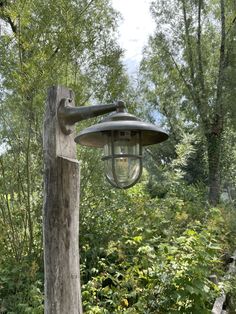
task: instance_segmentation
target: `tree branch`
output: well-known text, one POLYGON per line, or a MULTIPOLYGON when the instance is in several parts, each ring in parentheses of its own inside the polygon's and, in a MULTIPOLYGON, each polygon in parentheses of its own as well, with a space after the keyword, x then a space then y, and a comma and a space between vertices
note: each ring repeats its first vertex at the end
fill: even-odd
POLYGON ((205 129, 207 130, 209 126, 208 116, 205 111, 207 110, 206 106, 202 105, 202 103, 198 95, 195 91, 194 87, 193 87, 188 83, 181 70, 174 58, 171 52, 165 47, 164 48, 166 52, 170 57, 175 67, 178 72, 180 77, 188 90, 191 98, 199 113, 203 124, 205 129))
POLYGON ((226 46, 226 37, 225 16, 225 4, 224 0, 220 0, 221 10, 221 39, 220 52, 219 65, 218 78, 217 85, 216 98, 215 115, 215 119, 213 122, 213 126, 215 130, 217 127, 217 133, 221 132, 223 128, 223 120, 224 116, 223 105, 222 96, 223 92, 224 76, 224 71, 226 64, 226 52, 225 54, 226 46))
POLYGON ((190 74, 191 80, 193 87, 195 87, 195 70, 194 65, 192 48, 190 36, 189 31, 189 23, 190 25, 188 18, 187 20, 186 5, 185 0, 182 0, 183 8, 183 15, 184 19, 185 33, 187 48, 188 61, 190 70, 190 74))
POLYGON ((3 20, 10 24, 12 30, 15 35, 17 32, 17 27, 16 25, 12 20, 8 14, 6 14, 5 9, 6 8, 8 4, 6 0, 4 1, 5 0, 0 0, 1 15, 0 13, 0 15, 3 20))
POLYGON ((180 77, 188 90, 191 97, 194 103, 196 102, 195 96, 193 90, 191 86, 187 81, 178 65, 173 56, 171 52, 170 51, 165 49, 166 51, 169 55, 175 67, 178 72, 180 77))
POLYGON ((236 23, 236 15, 232 20, 232 21, 226 33, 226 37, 227 37, 235 23, 236 23))
POLYGON ((95 0, 90 0, 83 10, 80 12, 79 17, 81 17, 87 10, 94 1, 95 0))
POLYGON ((189 20, 187 19, 186 4, 185 0, 182 0, 183 8, 183 13, 185 30, 186 44, 187 48, 188 62, 190 70, 190 77, 192 85, 192 90, 191 94, 193 95, 194 103, 197 109, 201 119, 205 131, 209 130, 209 125, 208 108, 206 102, 205 97, 200 97, 205 95, 205 89, 203 75, 202 61, 201 48, 201 20, 202 0, 199 0, 198 13, 198 32, 197 30, 198 36, 197 44, 198 64, 198 68, 200 79, 200 91, 195 78, 195 70, 191 40, 189 30, 189 20))
POLYGON ((202 56, 201 37, 201 28, 202 30, 201 23, 201 18, 202 4, 202 0, 199 0, 198 3, 198 20, 197 39, 197 45, 198 63, 198 69, 199 73, 198 78, 200 83, 201 89, 202 98, 205 98, 205 88, 204 77, 202 60, 202 56))
POLYGON ((17 27, 15 23, 14 25, 14 23, 8 15, 7 18, 6 17, 8 23, 9 23, 14 34, 18 33, 17 32, 17 27))

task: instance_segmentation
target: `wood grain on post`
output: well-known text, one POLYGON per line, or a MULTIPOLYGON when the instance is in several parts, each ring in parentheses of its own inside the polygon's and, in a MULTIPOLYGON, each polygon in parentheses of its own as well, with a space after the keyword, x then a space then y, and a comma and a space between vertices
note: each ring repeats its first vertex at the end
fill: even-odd
POLYGON ((74 141, 74 134, 68 135, 63 134, 58 124, 57 113, 58 106, 62 98, 71 98, 73 103, 74 97, 72 91, 64 87, 58 86, 49 89, 45 112, 43 144, 44 152, 44 195, 43 218, 44 250, 45 293, 45 314, 82 314, 80 283, 79 260, 79 186, 80 170, 79 163, 76 158, 76 145, 74 141))
MULTIPOLYGON (((225 291, 222 291, 221 295, 215 300, 212 310, 211 314, 227 314, 228 312, 228 310, 223 310, 224 304, 226 301, 227 296, 226 295, 225 291)), ((228 270, 225 275, 222 279, 223 283, 225 280, 229 280, 230 278, 235 276, 236 270, 236 249, 231 257, 231 260, 228 266, 228 270)))

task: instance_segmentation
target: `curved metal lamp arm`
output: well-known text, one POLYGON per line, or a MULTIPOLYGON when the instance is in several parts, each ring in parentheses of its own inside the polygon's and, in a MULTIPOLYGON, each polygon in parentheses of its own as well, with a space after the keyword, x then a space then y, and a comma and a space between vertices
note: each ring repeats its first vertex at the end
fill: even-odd
POLYGON ((114 104, 108 105, 99 105, 79 107, 75 107, 70 98, 63 98, 60 102, 57 113, 60 126, 64 134, 68 135, 72 133, 73 131, 73 125, 77 122, 98 116, 103 115, 107 113, 115 111, 119 112, 123 112, 125 107, 123 101, 118 101, 114 104))

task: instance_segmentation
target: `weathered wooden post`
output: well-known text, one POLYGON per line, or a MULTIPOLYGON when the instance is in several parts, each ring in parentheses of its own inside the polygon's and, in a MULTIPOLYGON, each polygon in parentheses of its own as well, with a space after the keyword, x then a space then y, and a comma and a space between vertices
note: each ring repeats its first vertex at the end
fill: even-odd
POLYGON ((82 314, 79 265, 79 183, 80 175, 79 163, 76 158, 76 147, 73 134, 66 135, 62 132, 58 122, 57 109, 62 98, 71 98, 73 103, 74 96, 72 91, 63 87, 57 86, 49 89, 45 112, 43 144, 44 154, 44 196, 43 219, 44 249, 45 292, 45 314, 82 314))

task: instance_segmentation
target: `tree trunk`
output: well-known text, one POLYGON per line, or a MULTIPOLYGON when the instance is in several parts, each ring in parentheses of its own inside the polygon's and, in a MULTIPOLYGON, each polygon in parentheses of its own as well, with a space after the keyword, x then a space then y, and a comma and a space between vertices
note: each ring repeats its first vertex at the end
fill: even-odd
POLYGON ((207 135, 207 140, 208 160, 209 182, 208 184, 209 188, 209 197, 208 197, 210 205, 216 206, 219 202, 220 198, 220 188, 221 184, 220 175, 220 168, 221 146, 221 133, 214 133, 212 132, 207 135))
POLYGON ((45 165, 44 184, 43 232, 44 234, 44 259, 45 281, 45 314, 82 314, 80 284, 79 261, 79 227, 79 164, 76 158, 76 145, 74 141, 74 135, 64 135, 58 124, 57 113, 58 106, 62 98, 72 98, 73 104, 73 98, 72 91, 62 87, 54 87, 49 90, 46 108, 44 126, 44 161, 45 165))
POLYGON ((217 85, 216 98, 214 109, 213 121, 210 132, 207 136, 208 148, 208 154, 209 176, 209 203, 214 206, 218 205, 220 198, 220 184, 221 182, 220 177, 221 145, 222 135, 224 128, 224 119, 226 112, 223 103, 224 99, 223 96, 223 89, 225 81, 225 73, 224 71, 226 67, 226 55, 225 51, 226 47, 226 40, 225 17, 225 0, 220 0, 221 14, 221 42, 220 49, 219 68, 217 85))

